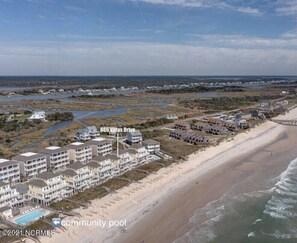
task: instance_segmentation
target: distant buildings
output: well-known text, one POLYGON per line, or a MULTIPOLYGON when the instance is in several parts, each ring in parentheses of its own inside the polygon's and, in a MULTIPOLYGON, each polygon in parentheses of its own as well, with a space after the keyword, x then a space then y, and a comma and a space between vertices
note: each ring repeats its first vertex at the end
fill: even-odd
POLYGON ((76 133, 76 138, 78 141, 82 141, 83 142, 87 141, 91 139, 97 138, 101 135, 100 134, 95 126, 89 126, 89 127, 82 129, 78 129, 76 133))
POLYGON ((127 143, 129 144, 133 144, 142 142, 143 138, 142 137, 142 133, 138 130, 134 131, 136 132, 128 132, 127 135, 127 143))
POLYGON ((77 141, 85 142, 91 139, 90 135, 87 129, 78 129, 76 133, 76 137, 77 141))
POLYGON ((188 124, 185 122, 184 122, 178 121, 180 122, 176 122, 174 127, 175 129, 187 131, 190 127, 189 124, 188 124))
POLYGON ((177 115, 173 114, 170 114, 166 115, 163 117, 169 120, 177 120, 178 119, 177 115))
POLYGON ((46 115, 44 111, 34 111, 34 112, 28 119, 29 121, 38 120, 45 121, 46 115))

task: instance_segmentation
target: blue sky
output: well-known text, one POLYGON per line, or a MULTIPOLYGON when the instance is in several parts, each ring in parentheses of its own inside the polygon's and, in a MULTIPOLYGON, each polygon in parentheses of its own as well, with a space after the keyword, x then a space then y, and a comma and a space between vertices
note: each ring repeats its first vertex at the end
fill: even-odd
POLYGON ((189 75, 297 75, 297 0, 139 0, 0 0, 0 75, 189 75))

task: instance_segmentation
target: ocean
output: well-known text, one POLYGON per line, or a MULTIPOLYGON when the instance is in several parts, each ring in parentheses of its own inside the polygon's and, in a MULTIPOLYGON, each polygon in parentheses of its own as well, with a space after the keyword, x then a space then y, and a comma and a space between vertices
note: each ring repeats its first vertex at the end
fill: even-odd
POLYGON ((249 178, 249 186, 255 189, 248 192, 238 193, 238 187, 243 185, 236 185, 232 188, 219 199, 209 203, 204 207, 197 210, 190 220, 191 223, 195 225, 192 229, 179 239, 174 242, 177 243, 189 242, 194 243, 207 242, 216 243, 234 243, 246 243, 277 243, 281 242, 290 243, 297 243, 297 158, 290 162, 286 170, 276 177, 270 178, 266 178, 260 184, 252 183, 253 178, 249 178))

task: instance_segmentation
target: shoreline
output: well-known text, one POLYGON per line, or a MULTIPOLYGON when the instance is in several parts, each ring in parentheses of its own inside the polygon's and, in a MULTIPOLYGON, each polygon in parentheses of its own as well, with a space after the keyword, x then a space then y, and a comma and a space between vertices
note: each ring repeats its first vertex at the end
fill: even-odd
MULTIPOLYGON (((103 198, 94 200, 89 208, 76 210, 83 216, 79 218, 73 217, 66 219, 87 220, 117 220, 126 219, 127 223, 126 227, 109 229, 94 227, 79 227, 73 226, 69 227, 63 232, 60 228, 55 230, 56 234, 51 238, 41 238, 43 242, 65 241, 84 242, 111 242, 116 241, 117 237, 126 238, 125 242, 139 242, 139 234, 145 238, 139 230, 134 236, 132 232, 141 227, 148 237, 149 235, 149 229, 156 226, 153 224, 159 219, 153 219, 152 213, 163 203, 182 188, 190 184, 201 185, 200 181, 203 177, 213 173, 215 169, 237 158, 246 156, 276 140, 285 131, 284 127, 269 121, 267 121, 245 133, 238 134, 230 140, 223 142, 219 145, 191 155, 186 162, 172 165, 166 168, 160 169, 157 173, 149 175, 138 183, 131 184, 119 190, 115 193, 107 195, 103 198), (151 220, 142 225, 144 219, 150 216, 151 220)), ((297 109, 293 109, 284 117, 297 117, 297 109)), ((220 185, 223 188, 228 189, 228 183, 220 185)), ((155 242, 160 242, 155 235, 155 242)), ((205 185, 206 189, 210 185, 205 185)))

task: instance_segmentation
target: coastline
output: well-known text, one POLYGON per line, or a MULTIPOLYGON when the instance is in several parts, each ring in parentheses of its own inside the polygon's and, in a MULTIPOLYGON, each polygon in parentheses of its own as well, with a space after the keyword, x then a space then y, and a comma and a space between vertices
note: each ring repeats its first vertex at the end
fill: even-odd
MULTIPOLYGON (((229 180, 227 176, 219 183, 209 184, 209 178, 215 178, 220 176, 221 172, 216 170, 222 166, 226 167, 224 171, 228 172, 228 166, 233 162, 241 162, 238 159, 251 155, 262 148, 271 144, 279 138, 285 133, 286 129, 282 126, 269 121, 265 122, 248 132, 239 134, 230 140, 224 142, 217 146, 208 148, 205 150, 189 156, 188 161, 181 163, 172 165, 146 177, 141 182, 131 184, 115 193, 108 195, 101 199, 94 200, 89 208, 76 210, 83 216, 80 218, 73 217, 70 219, 83 220, 98 220, 127 219, 127 226, 123 228, 113 228, 109 229, 94 227, 79 227, 73 226, 69 227, 63 232, 60 228, 55 230, 56 234, 51 238, 41 238, 42 242, 70 241, 79 242, 119 242, 116 237, 121 237, 121 242, 139 242, 145 239, 145 242, 171 242, 188 231, 189 227, 180 228, 180 223, 184 221, 193 210, 190 204, 194 203, 185 199, 191 198, 191 190, 184 190, 188 184, 206 190, 198 191, 204 200, 200 201, 202 207, 207 203, 215 199, 232 185, 233 180, 229 180), (182 209, 178 211, 174 211, 175 205, 183 205, 182 209), (172 238, 168 238, 169 226, 171 232, 176 232, 172 238), (157 234, 165 231, 167 225, 167 233, 157 234), (184 213, 186 208, 189 213, 184 213), (169 225, 169 222, 176 222, 169 225), (169 199, 171 203, 167 203, 169 199)), ((297 118, 297 110, 296 108, 284 116, 287 118, 297 118)), ((239 173, 235 175, 235 179, 240 180, 244 175, 239 173)), ((250 167, 250 171, 254 170, 254 165, 250 167)), ((195 205, 196 209, 201 205, 195 205)))

